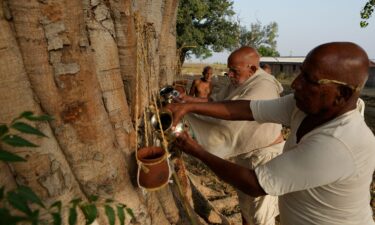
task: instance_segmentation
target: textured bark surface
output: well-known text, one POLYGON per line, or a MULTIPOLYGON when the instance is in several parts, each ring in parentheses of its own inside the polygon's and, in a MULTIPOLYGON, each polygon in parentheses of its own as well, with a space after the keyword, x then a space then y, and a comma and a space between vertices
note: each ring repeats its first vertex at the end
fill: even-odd
POLYGON ((145 133, 140 131, 145 110, 151 103, 151 96, 163 85, 173 83, 176 67, 175 24, 178 0, 143 0, 137 1, 119 0, 0 0, 0 104, 0 122, 8 123, 23 111, 32 111, 38 114, 46 113, 55 117, 51 123, 41 122, 34 124, 50 138, 26 137, 41 147, 35 149, 2 147, 26 158, 28 162, 5 164, 0 161, 0 185, 5 185, 9 189, 21 184, 30 186, 45 201, 62 200, 66 202, 77 197, 85 198, 91 195, 114 198, 132 208, 136 216, 136 222, 127 219, 127 223, 152 224, 182 224, 180 214, 173 195, 168 187, 157 192, 145 193, 134 184, 134 153, 137 147, 145 146, 143 142, 145 133))

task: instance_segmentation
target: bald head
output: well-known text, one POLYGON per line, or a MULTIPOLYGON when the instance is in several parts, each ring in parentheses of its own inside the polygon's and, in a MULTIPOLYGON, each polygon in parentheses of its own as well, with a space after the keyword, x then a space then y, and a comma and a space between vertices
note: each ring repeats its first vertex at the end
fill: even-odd
POLYGON ((341 81, 357 87, 363 87, 368 77, 369 61, 368 57, 365 51, 359 46, 353 43, 349 42, 334 42, 321 45, 313 49, 307 56, 304 64, 307 63, 315 66, 320 73, 325 75, 329 79, 333 79, 341 81))
POLYGON ((240 48, 231 53, 229 57, 228 56, 228 61, 233 60, 239 63, 248 64, 250 64, 256 66, 258 69, 259 67, 260 56, 256 49, 253 48, 248 46, 244 46, 240 48))
POLYGON ((354 43, 346 42, 334 42, 321 45, 313 49, 307 56, 301 67, 301 72, 293 82, 291 87, 295 90, 294 95, 296 101, 297 107, 307 114, 312 115, 323 120, 330 119, 356 108, 358 98, 360 94, 360 90, 364 85, 368 77, 369 61, 367 54, 363 49, 354 43))
POLYGON ((231 53, 229 57, 228 56, 227 67, 229 68, 228 75, 233 85, 237 86, 241 85, 253 75, 258 70, 260 57, 257 51, 251 47, 245 46, 238 49, 231 53))

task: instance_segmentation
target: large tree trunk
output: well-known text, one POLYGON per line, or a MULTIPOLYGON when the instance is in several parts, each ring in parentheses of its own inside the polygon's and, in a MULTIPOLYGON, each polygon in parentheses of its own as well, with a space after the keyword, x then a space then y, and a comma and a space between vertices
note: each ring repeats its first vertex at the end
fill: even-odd
POLYGON ((49 138, 28 138, 40 146, 38 149, 2 147, 27 158, 27 162, 6 164, 0 162, 0 186, 5 185, 9 189, 18 184, 24 184, 29 186, 46 201, 61 200, 66 202, 77 197, 85 198, 91 195, 110 197, 125 204, 134 210, 137 221, 141 224, 176 224, 182 221, 170 190, 167 188, 155 193, 144 193, 134 184, 135 166, 134 152, 137 148, 145 145, 143 133, 139 131, 145 109, 151 102, 151 96, 163 85, 172 83, 177 67, 175 33, 175 24, 178 0, 52 0, 0 0, 0 104, 0 121, 8 123, 22 112, 27 110, 52 115, 55 119, 49 123, 44 122, 36 124, 49 138))

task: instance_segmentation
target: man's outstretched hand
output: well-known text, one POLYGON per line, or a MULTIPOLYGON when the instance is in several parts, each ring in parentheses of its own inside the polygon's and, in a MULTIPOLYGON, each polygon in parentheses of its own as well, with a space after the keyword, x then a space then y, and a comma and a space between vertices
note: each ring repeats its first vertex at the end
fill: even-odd
POLYGON ((196 143, 197 142, 193 140, 186 131, 183 131, 183 132, 176 134, 175 146, 176 146, 181 150, 186 153, 195 156, 201 150, 201 146, 196 143))
POLYGON ((179 95, 178 96, 173 98, 173 102, 176 103, 184 103, 186 102, 186 98, 187 96, 185 92, 185 89, 183 89, 179 86, 178 86, 174 88, 176 89, 174 90, 178 91, 179 95))
POLYGON ((180 121, 185 114, 187 113, 186 108, 186 104, 180 103, 172 103, 165 106, 165 108, 171 112, 173 117, 172 130, 174 130, 174 129, 180 121))

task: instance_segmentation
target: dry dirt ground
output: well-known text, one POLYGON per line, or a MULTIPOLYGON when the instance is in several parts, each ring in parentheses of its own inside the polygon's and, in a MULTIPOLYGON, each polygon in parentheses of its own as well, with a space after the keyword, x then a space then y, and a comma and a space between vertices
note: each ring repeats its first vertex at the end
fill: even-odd
MULTIPOLYGON (((197 184, 204 193, 203 193, 208 201, 216 208, 216 210, 226 217, 230 223, 234 225, 241 224, 241 218, 238 204, 238 200, 234 189, 229 185, 221 181, 203 164, 197 160, 188 156, 184 156, 187 167, 191 174, 191 176, 195 178, 197 184)), ((375 133, 375 89, 365 89, 362 93, 361 97, 365 102, 366 105, 365 110, 365 120, 371 130, 375 133)), ((372 198, 371 205, 375 214, 375 178, 370 188, 372 198)), ((286 92, 291 92, 289 87, 290 81, 282 81, 286 92)), ((223 224, 208 221, 204 221, 208 224, 223 224)))

